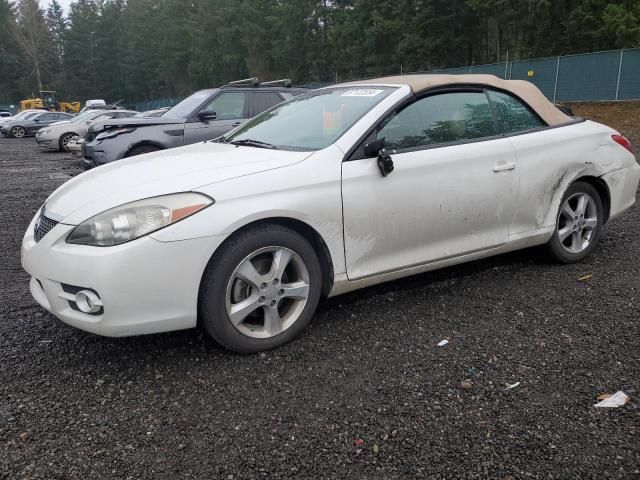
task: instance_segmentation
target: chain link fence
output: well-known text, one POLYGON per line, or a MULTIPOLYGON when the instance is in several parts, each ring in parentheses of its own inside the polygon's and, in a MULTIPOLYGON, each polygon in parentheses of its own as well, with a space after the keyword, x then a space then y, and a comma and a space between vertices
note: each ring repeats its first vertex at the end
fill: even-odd
POLYGON ((636 100, 640 99, 640 49, 624 49, 626 50, 608 51, 538 59, 511 61, 501 63, 435 70, 430 73, 465 74, 491 74, 504 79, 520 79, 532 82, 552 101, 599 101, 636 100))
MULTIPOLYGON (((520 79, 532 82, 552 101, 595 101, 640 100, 640 48, 609 51, 536 59, 508 61, 502 63, 478 65, 434 70, 420 73, 468 74, 490 74, 505 79, 520 79)), ((132 104, 138 111, 142 111, 173 106, 183 98, 162 98, 137 102, 132 104)), ((310 88, 319 88, 330 83, 311 83, 304 85, 310 88)), ((396 73, 402 72, 401 67, 396 73)))

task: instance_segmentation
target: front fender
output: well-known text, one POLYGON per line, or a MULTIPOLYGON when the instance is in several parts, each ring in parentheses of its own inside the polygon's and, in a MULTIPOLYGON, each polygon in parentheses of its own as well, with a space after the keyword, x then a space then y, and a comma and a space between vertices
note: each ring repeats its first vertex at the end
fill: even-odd
POLYGON ((231 234, 250 223, 271 218, 287 218, 301 221, 316 231, 325 243, 333 260, 336 274, 344 272, 344 254, 342 224, 341 170, 342 152, 333 146, 299 162, 205 186, 195 189, 214 198, 216 203, 208 208, 172 226, 151 235, 158 241, 175 241, 190 238, 231 234))

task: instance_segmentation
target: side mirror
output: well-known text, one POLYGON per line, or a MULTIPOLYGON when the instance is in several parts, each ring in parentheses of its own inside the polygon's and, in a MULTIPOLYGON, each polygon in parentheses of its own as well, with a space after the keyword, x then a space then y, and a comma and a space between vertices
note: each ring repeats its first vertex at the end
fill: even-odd
POLYGON ((385 138, 381 139, 377 139, 365 144, 364 147, 364 153, 366 157, 374 157, 378 156, 379 152, 385 147, 385 138))
POLYGON ((198 113, 198 118, 203 122, 211 120, 215 120, 217 116, 216 112, 210 111, 203 111, 198 113))
POLYGON ((394 165, 393 160, 386 150, 385 145, 385 139, 383 138, 372 141, 364 146, 364 152, 367 157, 377 157, 377 161, 380 172, 383 177, 388 176, 394 169, 394 165))
POLYGON ((40 120, 36 118, 35 120, 34 118, 34 122, 39 123, 40 121, 40 120))

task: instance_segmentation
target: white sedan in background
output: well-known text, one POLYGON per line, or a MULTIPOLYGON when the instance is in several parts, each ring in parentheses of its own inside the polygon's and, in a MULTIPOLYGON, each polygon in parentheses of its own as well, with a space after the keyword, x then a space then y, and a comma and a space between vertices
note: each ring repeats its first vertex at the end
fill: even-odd
POLYGON ((90 127, 99 123, 112 119, 128 118, 134 116, 139 112, 127 110, 119 110, 90 110, 76 116, 68 121, 61 122, 57 122, 39 130, 36 134, 36 141, 39 147, 45 149, 71 152, 70 143, 76 143, 86 135, 90 127))
POLYGON ((384 78, 329 87, 296 97, 254 118, 221 139, 127 159, 79 175, 56 190, 37 213, 24 237, 21 262, 31 277, 30 292, 41 305, 68 324, 100 335, 117 336, 144 334, 202 326, 216 341, 237 352, 254 352, 277 347, 298 335, 310 320, 321 297, 332 296, 393 279, 544 243, 555 260, 566 263, 578 262, 594 250, 604 224, 633 205, 640 176, 640 170, 627 140, 614 130, 595 122, 569 117, 555 107, 530 83, 487 76, 416 75, 384 78))

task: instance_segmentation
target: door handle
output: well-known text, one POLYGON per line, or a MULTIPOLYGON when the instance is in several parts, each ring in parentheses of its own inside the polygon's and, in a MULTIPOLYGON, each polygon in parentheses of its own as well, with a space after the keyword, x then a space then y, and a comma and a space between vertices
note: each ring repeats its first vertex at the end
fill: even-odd
POLYGON ((515 169, 515 163, 513 162, 508 162, 510 163, 499 164, 494 166, 493 168, 493 172, 499 172, 504 171, 511 170, 515 169))
POLYGON ((236 122, 231 126, 237 127, 235 126, 239 126, 243 123, 241 122, 236 122))

